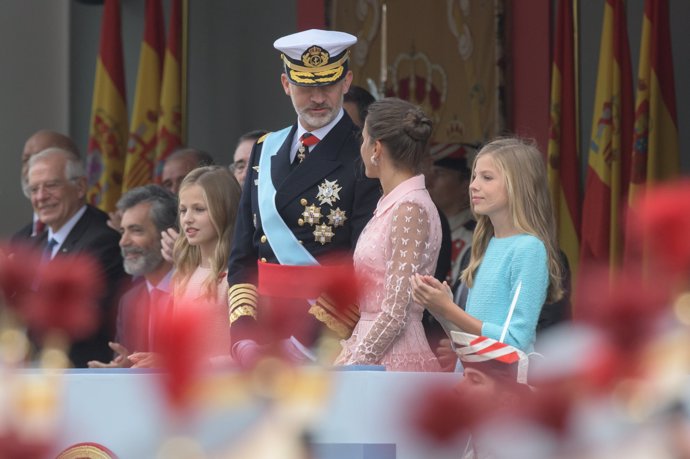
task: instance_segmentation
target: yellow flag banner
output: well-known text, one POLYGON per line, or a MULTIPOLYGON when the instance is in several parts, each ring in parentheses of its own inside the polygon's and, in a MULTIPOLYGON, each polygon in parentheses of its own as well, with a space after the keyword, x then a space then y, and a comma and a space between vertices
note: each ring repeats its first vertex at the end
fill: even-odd
POLYGON ((120 196, 128 130, 123 56, 121 35, 120 0, 105 0, 101 26, 101 32, 94 87, 89 138, 87 150, 87 166, 88 180, 87 201, 105 211, 113 211, 120 196))
POLYGON ((146 0, 144 35, 141 46, 136 89, 130 127, 128 147, 125 162, 122 192, 152 182, 156 150, 159 106, 160 102, 163 56, 165 44, 164 23, 162 4, 161 0, 146 0))
POLYGON ((386 2, 383 9, 380 2, 355 2, 348 0, 333 0, 330 16, 333 28, 354 34, 359 39, 352 51, 351 65, 354 75, 354 84, 364 87, 376 95, 396 96, 421 106, 434 122, 433 144, 479 144, 497 135, 504 128, 503 91, 502 47, 503 1, 423 2, 416 0, 399 0, 386 2))
POLYGON ((675 92, 671 45, 668 0, 646 0, 644 7, 635 109, 634 135, 632 155, 632 172, 630 182, 630 205, 634 207, 636 199, 646 184, 670 179, 678 176, 680 167, 675 92))
POLYGON ((552 67, 549 140, 547 154, 547 169, 550 189, 554 206, 557 224, 557 234, 561 250, 566 254, 572 273, 577 273, 580 249, 579 245, 580 223, 580 194, 579 173, 580 167, 578 142, 579 136, 577 118, 575 64, 574 21, 572 0, 559 0, 558 5, 554 51, 552 67))
POLYGON ((618 264, 621 258, 623 234, 621 222, 622 206, 626 203, 631 151, 633 112, 631 67, 624 4, 623 0, 606 0, 603 27, 600 43, 600 50, 591 137, 588 154, 588 166, 582 217, 580 271, 590 263, 607 264, 612 267, 618 264))
POLYGON ((159 183, 164 161, 177 147, 184 145, 183 132, 183 118, 182 105, 183 101, 182 86, 183 65, 182 58, 182 0, 171 0, 171 15, 165 53, 163 75, 157 131, 157 139, 155 173, 155 179, 159 183))

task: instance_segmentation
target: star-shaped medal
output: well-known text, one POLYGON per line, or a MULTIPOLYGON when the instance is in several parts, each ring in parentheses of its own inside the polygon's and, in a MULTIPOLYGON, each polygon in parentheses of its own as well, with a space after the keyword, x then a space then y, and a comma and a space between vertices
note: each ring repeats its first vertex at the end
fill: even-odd
POLYGON ((324 182, 318 186, 319 191, 316 198, 319 200, 321 205, 326 204, 332 205, 340 199, 339 191, 343 188, 337 184, 337 180, 332 181, 324 180, 324 182))
POLYGON ((311 225, 319 224, 322 216, 320 207, 313 204, 312 205, 306 206, 304 211, 302 214, 304 222, 305 222, 311 225))
POLYGON ((336 228, 344 225, 344 223, 347 219, 346 215, 346 211, 341 210, 340 208, 336 208, 335 210, 331 209, 328 218, 329 224, 336 228))
POLYGON ((332 231, 331 227, 327 225, 324 224, 320 225, 316 225, 313 233, 315 237, 315 242, 320 242, 323 246, 327 243, 331 242, 332 237, 335 235, 332 231))

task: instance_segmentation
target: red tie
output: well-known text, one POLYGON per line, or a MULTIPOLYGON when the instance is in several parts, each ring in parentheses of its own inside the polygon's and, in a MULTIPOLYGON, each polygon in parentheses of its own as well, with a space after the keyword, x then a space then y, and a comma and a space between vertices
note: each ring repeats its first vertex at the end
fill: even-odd
POLYGON ((42 234, 45 230, 45 223, 37 219, 34 223, 32 236, 38 236, 42 234))
POLYGON ((297 157, 300 163, 303 161, 309 151, 309 148, 317 144, 320 139, 312 134, 306 131, 299 139, 300 143, 298 150, 297 157))

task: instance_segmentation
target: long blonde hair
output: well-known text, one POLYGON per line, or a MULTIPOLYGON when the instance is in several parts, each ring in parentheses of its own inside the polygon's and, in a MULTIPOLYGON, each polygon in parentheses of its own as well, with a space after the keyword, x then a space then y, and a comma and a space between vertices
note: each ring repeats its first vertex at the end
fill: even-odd
MULTIPOLYGON (((240 185, 232 174, 225 167, 217 166, 207 166, 195 169, 188 174, 181 183, 180 192, 192 185, 198 185, 202 190, 204 201, 209 213, 209 218, 218 237, 214 253, 210 261, 211 273, 204 283, 206 296, 215 297, 217 292, 216 288, 221 275, 226 269, 231 247, 234 229, 241 191, 240 185)), ((191 276, 201 262, 201 252, 199 247, 190 245, 185 236, 181 235, 175 242, 173 250, 175 296, 182 295, 191 276)))
MULTIPOLYGON (((472 168, 473 180, 477 161, 482 156, 490 157, 496 166, 504 175, 510 215, 513 225, 519 232, 532 235, 541 240, 546 249, 548 261, 549 283, 547 302, 554 302, 563 296, 562 282, 563 272, 556 239, 555 220, 548 184, 545 165, 543 157, 533 142, 528 142, 521 139, 508 137, 494 140, 483 147, 476 156, 472 168)), ((461 278, 471 288, 475 276, 490 240, 494 235, 494 228, 488 216, 482 215, 475 215, 477 222, 472 241, 470 264, 462 273, 461 278)))

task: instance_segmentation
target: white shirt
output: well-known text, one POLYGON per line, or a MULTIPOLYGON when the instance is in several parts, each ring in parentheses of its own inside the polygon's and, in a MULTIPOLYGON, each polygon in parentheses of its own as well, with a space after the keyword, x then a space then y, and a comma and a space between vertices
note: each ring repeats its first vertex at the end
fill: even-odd
MULTIPOLYGON (((306 130, 298 120, 297 129, 294 136, 290 152, 290 163, 294 162, 300 143, 300 138, 304 133, 309 132, 320 140, 323 140, 333 127, 340 121, 344 113, 342 106, 337 116, 328 124, 318 129, 311 131, 306 130)), ((317 143, 311 147, 312 149, 319 143, 317 143)))
POLYGON ((51 238, 57 242, 53 248, 50 258, 51 260, 59 250, 71 231, 79 220, 84 214, 86 210, 86 205, 83 205, 57 232, 53 232, 52 228, 48 227, 47 241, 50 241, 51 238))

